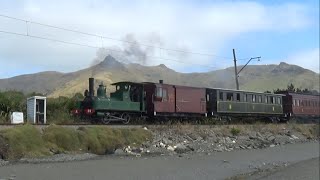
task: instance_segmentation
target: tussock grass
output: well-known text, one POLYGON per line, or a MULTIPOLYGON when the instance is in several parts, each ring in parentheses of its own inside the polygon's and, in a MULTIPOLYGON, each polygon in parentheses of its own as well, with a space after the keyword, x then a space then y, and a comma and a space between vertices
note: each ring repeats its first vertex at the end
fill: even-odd
POLYGON ((238 134, 242 131, 240 129, 233 127, 230 131, 233 136, 235 136, 240 135, 238 134))
POLYGON ((305 136, 309 138, 315 138, 320 137, 320 129, 319 124, 310 125, 298 124, 291 124, 292 129, 293 129, 299 132, 305 136))
POLYGON ((116 148, 121 148, 124 144, 123 140, 119 131, 108 128, 102 127, 96 127, 94 128, 83 128, 79 135, 81 143, 85 149, 89 152, 91 152, 97 154, 104 154, 113 152, 116 148))
POLYGON ((151 139, 151 133, 143 129, 114 129, 106 127, 91 127, 89 128, 81 128, 79 133, 79 137, 80 141, 83 146, 83 148, 90 152, 97 154, 105 154, 112 153, 115 149, 123 147, 127 145, 139 145, 147 140, 151 139))
POLYGON ((43 138, 47 143, 48 148, 52 151, 56 153, 60 152, 73 151, 79 151, 81 148, 79 139, 77 131, 71 128, 64 128, 60 126, 54 125, 50 125, 50 126, 44 129, 43 132, 42 136, 43 138))
POLYGON ((22 125, 20 126, 0 131, 0 158, 7 159, 18 159, 24 157, 37 157, 46 156, 55 153, 64 153, 87 152, 98 154, 106 154, 113 153, 115 149, 130 145, 139 145, 152 138, 152 134, 148 131, 143 129, 116 129, 105 127, 90 127, 88 128, 82 127, 76 130, 72 128, 66 128, 56 125, 51 125, 44 129, 42 133, 32 125, 22 125))
POLYGON ((22 125, 17 127, 0 131, 0 156, 5 159, 16 159, 24 157, 36 157, 48 155, 49 153, 48 149, 46 149, 45 144, 46 144, 44 140, 42 138, 41 134, 38 129, 30 125, 22 125))

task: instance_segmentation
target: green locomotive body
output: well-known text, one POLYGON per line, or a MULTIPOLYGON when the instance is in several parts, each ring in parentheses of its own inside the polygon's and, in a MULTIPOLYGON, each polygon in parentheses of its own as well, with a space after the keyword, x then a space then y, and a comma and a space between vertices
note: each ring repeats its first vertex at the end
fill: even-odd
POLYGON ((126 124, 133 118, 138 118, 142 116, 145 111, 144 94, 143 86, 141 83, 127 82, 120 82, 112 84, 116 87, 116 91, 111 93, 109 98, 107 95, 106 88, 101 82, 97 90, 97 94, 98 95, 94 96, 94 79, 90 77, 89 82, 89 92, 87 89, 85 92, 85 99, 79 102, 75 114, 80 114, 81 116, 88 117, 101 121, 105 124, 107 124, 111 121, 121 121, 126 124))

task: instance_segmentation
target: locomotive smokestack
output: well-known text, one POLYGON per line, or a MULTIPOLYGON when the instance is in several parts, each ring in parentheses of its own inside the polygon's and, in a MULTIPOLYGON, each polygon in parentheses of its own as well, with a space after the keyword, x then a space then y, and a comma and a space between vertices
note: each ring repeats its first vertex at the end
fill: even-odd
POLYGON ((94 96, 94 78, 89 78, 89 96, 94 96))
POLYGON ((163 84, 163 80, 159 80, 159 83, 162 84, 163 84))

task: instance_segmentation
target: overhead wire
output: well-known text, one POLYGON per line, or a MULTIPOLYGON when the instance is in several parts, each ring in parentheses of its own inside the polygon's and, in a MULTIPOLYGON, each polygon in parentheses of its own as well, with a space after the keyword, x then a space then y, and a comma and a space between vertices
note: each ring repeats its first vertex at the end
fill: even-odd
POLYGON ((2 17, 14 20, 25 22, 27 23, 39 25, 51 28, 67 31, 84 35, 92 36, 100 38, 123 42, 136 45, 141 45, 146 47, 150 47, 164 50, 190 54, 200 55, 204 56, 221 58, 222 59, 230 59, 232 58, 228 57, 207 53, 203 53, 188 51, 174 49, 166 48, 158 46, 151 45, 137 42, 133 42, 125 40, 118 39, 110 37, 99 35, 91 33, 84 32, 76 30, 74 30, 62 27, 46 24, 33 21, 31 21, 19 18, 9 16, 0 14, 0 17, 2 17))
MULTIPOLYGON (((97 49, 101 48, 102 47, 96 46, 95 46, 84 44, 77 43, 60 40, 56 39, 39 36, 36 36, 29 33, 26 34, 13 32, 0 30, 0 33, 2 33, 14 35, 28 37, 38 39, 51 41, 61 43, 72 45, 74 45, 86 47, 97 49)), ((172 61, 185 64, 201 66, 209 68, 217 68, 215 67, 203 64, 199 64, 187 62, 180 61, 175 59, 159 57, 155 56, 151 56, 147 55, 143 57, 160 59, 168 61, 172 61)), ((120 53, 125 53, 121 50, 117 50, 103 47, 104 49, 115 52, 120 53)))
MULTIPOLYGON (((29 24, 34 24, 52 28, 66 31, 94 37, 100 38, 102 46, 103 46, 103 39, 107 39, 117 41, 123 42, 136 45, 141 45, 143 46, 157 48, 161 50, 169 51, 173 51, 183 53, 199 55, 211 57, 218 57, 230 60, 232 59, 230 58, 213 54, 205 53, 201 53, 188 51, 173 49, 166 48, 137 42, 133 42, 104 36, 75 30, 65 28, 37 22, 14 17, 0 14, 0 17, 2 17, 18 21, 21 21, 26 23, 26 34, 0 30, 1 33, 11 34, 16 35, 29 37, 39 39, 46 40, 63 43, 66 44, 74 45, 86 47, 93 48, 97 49, 101 47, 84 44, 77 43, 60 40, 56 39, 39 36, 31 35, 29 31, 29 24)), ((202 66, 209 68, 217 68, 215 67, 203 64, 199 64, 187 62, 180 61, 175 59, 159 57, 146 55, 145 57, 154 58, 160 59, 168 61, 172 61, 186 64, 202 66)), ((120 50, 116 50, 104 47, 103 48, 110 51, 121 53, 125 53, 124 52, 120 50)), ((239 61, 246 60, 250 58, 242 58, 240 59, 236 59, 239 61)), ((217 61, 217 59, 214 60, 217 61)))

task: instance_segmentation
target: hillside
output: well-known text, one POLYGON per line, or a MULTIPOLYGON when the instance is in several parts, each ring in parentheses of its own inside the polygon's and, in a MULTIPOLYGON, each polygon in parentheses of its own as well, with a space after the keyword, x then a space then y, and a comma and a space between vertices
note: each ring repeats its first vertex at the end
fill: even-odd
MULTIPOLYGON (((111 56, 107 56, 102 62, 89 68, 70 73, 46 72, 18 76, 6 79, 0 79, 0 91, 11 90, 16 90, 26 92, 36 92, 45 93, 52 97, 63 96, 70 96, 78 92, 82 93, 88 86, 88 77, 94 77, 97 83, 104 82, 107 86, 108 91, 113 90, 110 84, 114 82, 123 81, 141 81, 158 82, 159 79, 163 79, 165 83, 169 83, 181 85, 187 85, 201 87, 210 87, 235 89, 234 71, 233 67, 204 73, 180 73, 168 68, 163 64, 156 66, 144 66, 137 64, 124 64, 117 61, 111 56)), ((295 65, 291 65, 283 62, 278 65, 255 65, 247 66, 241 73, 239 79, 240 89, 259 91, 271 90, 279 88, 284 88, 291 83, 300 88, 307 88, 319 91, 319 74, 295 65)))

